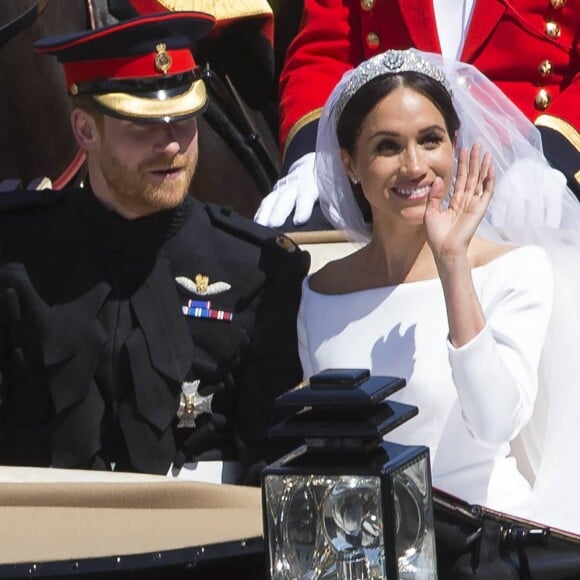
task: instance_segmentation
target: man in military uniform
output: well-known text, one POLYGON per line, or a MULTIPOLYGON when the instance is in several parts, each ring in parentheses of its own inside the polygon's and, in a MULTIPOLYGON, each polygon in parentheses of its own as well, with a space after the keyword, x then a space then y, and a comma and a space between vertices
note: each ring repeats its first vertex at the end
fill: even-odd
POLYGON ((226 479, 245 482, 256 466, 279 455, 267 440, 267 428, 275 421, 274 398, 301 380, 295 325, 301 285, 310 258, 286 238, 222 208, 200 203, 186 194, 198 158, 196 120, 208 101, 203 82, 197 75, 191 45, 213 27, 214 18, 204 13, 172 12, 136 18, 94 31, 42 39, 35 48, 62 61, 68 90, 74 102, 70 120, 77 140, 88 156, 89 180, 80 190, 5 193, 0 202, 0 368, 2 373, 0 415, 0 464, 125 470, 155 473, 179 472, 183 464, 202 466, 205 461, 238 462, 243 472, 226 479))
POLYGON ((389 49, 415 48, 472 64, 497 85, 539 129, 546 157, 552 165, 566 176, 570 188, 580 197, 580 55, 580 0, 413 0, 305 0, 301 28, 289 48, 280 79, 281 146, 283 150, 283 174, 288 176, 280 180, 273 195, 266 198, 256 217, 260 224, 281 225, 297 200, 294 221, 301 224, 308 219, 317 194, 312 175, 317 125, 325 101, 344 73, 364 60, 389 49))

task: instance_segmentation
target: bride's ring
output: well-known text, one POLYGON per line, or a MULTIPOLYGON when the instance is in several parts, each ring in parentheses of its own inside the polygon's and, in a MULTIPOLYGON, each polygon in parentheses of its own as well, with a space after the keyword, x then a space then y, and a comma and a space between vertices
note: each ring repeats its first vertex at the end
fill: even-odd
POLYGON ((482 184, 478 184, 475 189, 474 194, 478 197, 482 197, 483 193, 483 186, 482 184))

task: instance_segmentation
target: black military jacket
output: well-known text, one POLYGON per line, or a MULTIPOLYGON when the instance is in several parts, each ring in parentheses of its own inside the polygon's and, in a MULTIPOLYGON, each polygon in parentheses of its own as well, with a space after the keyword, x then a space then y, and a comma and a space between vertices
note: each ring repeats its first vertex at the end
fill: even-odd
POLYGON ((224 209, 189 198, 176 209, 129 221, 103 207, 89 190, 73 190, 62 194, 22 192, 18 195, 38 197, 27 207, 3 209, 0 216, 0 464, 108 469, 166 473, 172 462, 200 459, 240 459, 246 468, 268 455, 267 428, 280 417, 273 404, 274 397, 297 383, 302 377, 297 351, 296 322, 301 282, 308 269, 309 257, 284 237, 224 209), (177 427, 183 383, 196 384, 201 395, 213 394, 212 413, 195 414, 194 427, 177 427))

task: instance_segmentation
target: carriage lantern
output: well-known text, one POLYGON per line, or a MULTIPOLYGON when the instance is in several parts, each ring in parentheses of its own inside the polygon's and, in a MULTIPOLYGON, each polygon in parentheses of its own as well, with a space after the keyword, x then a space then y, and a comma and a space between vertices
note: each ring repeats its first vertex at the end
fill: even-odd
POLYGON ((263 516, 267 558, 271 580, 288 580, 297 578, 351 580, 374 579, 410 579, 433 580, 437 578, 430 466, 428 448, 423 446, 404 446, 384 441, 383 436, 418 413, 416 407, 385 400, 406 385, 403 379, 380 376, 371 377, 367 369, 327 369, 278 398, 277 403, 299 410, 295 415, 271 428, 271 436, 305 439, 305 444, 262 471, 263 516))

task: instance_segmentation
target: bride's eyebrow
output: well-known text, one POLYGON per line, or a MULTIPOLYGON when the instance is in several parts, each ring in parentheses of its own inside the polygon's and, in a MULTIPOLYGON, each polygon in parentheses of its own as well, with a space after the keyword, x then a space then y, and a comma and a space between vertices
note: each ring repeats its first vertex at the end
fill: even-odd
MULTIPOLYGON (((370 135, 368 139, 370 141, 377 138, 389 137, 392 138, 399 138, 401 135, 401 133, 395 131, 385 130, 378 130, 370 135)), ((445 133, 446 129, 438 124, 434 124, 427 127, 420 129, 418 132, 419 135, 422 135, 433 132, 445 133)))
POLYGON ((442 126, 437 124, 435 124, 422 129, 418 132, 418 133, 422 135, 423 134, 429 133, 434 131, 439 132, 445 133, 446 131, 445 127, 442 126))
POLYGON ((394 131, 380 130, 373 133, 369 136, 369 140, 370 140, 377 137, 399 137, 401 133, 394 131))

